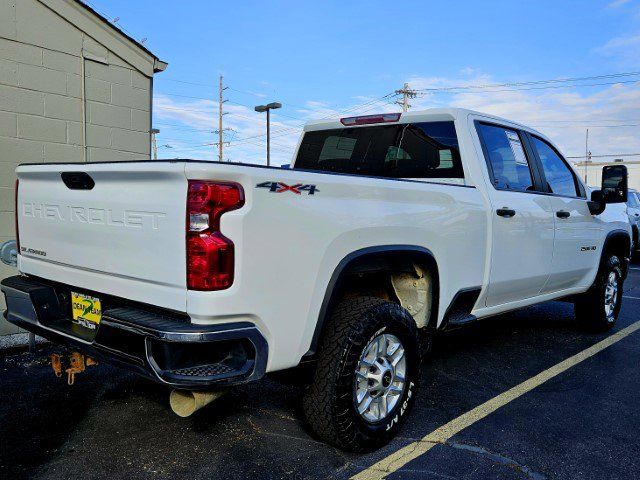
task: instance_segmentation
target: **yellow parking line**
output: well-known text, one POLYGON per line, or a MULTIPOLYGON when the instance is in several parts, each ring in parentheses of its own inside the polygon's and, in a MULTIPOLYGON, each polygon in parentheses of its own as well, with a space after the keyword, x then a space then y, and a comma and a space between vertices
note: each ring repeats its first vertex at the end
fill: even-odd
POLYGON ((410 444, 400 449, 363 471, 350 478, 354 480, 380 480, 400 469, 408 463, 429 451, 433 447, 446 441, 464 429, 484 418, 498 409, 560 374, 625 338, 640 328, 640 320, 588 348, 529 379, 480 405, 438 428, 421 439, 410 444))

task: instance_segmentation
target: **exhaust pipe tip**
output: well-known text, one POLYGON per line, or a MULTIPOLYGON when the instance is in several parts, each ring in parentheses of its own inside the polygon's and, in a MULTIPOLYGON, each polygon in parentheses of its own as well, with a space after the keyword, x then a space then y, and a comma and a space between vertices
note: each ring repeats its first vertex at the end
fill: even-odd
POLYGON ((194 413, 226 393, 225 391, 200 392, 177 390, 173 390, 170 394, 169 402, 172 410, 175 414, 183 418, 189 417, 194 413))

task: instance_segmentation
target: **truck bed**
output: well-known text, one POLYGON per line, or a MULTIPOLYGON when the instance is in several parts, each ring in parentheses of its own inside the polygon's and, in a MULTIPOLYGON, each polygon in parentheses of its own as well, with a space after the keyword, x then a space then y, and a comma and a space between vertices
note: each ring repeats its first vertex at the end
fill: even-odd
POLYGON ((340 262, 356 250, 383 245, 427 245, 442 262, 439 304, 440 320, 456 292, 470 285, 482 285, 486 250, 486 208, 480 192, 473 186, 328 173, 213 162, 178 160, 168 161, 21 165, 17 170, 19 180, 18 213, 21 253, 18 266, 24 274, 187 314, 193 323, 205 325, 246 321, 256 324, 268 340, 278 338, 270 353, 268 370, 291 367, 307 352, 330 281, 340 262), (222 234, 233 241, 235 250, 235 271, 233 284, 229 289, 207 292, 186 289, 186 200, 188 181, 196 179, 238 183, 244 190, 244 207, 222 215, 220 226, 222 234), (84 172, 96 182, 91 190, 73 190, 60 179, 64 172, 84 172))

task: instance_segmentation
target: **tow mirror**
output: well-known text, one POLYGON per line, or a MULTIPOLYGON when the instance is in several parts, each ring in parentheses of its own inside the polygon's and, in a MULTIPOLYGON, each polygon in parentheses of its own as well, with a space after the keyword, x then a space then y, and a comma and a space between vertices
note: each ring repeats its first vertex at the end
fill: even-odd
POLYGON ((627 202, 628 190, 628 174, 627 167, 623 165, 613 165, 603 167, 601 189, 592 192, 591 201, 588 203, 591 214, 597 215, 603 212, 607 204, 622 203, 627 202))
POLYGON ((602 186, 601 188, 603 201, 607 204, 619 203, 623 203, 627 201, 628 191, 628 176, 627 167, 623 165, 603 166, 602 179, 602 186))

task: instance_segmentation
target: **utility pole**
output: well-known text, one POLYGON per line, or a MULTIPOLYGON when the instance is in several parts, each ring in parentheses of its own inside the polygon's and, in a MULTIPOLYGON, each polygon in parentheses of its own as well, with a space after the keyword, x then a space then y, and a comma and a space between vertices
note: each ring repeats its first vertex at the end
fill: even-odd
POLYGON ((223 91, 229 87, 223 87, 223 77, 224 76, 220 75, 219 80, 219 123, 217 132, 218 134, 218 143, 217 141, 218 149, 218 158, 221 163, 223 160, 223 137, 225 129, 223 127, 223 115, 226 113, 223 113, 223 103, 227 102, 223 98, 223 91))
POLYGON ((406 113, 411 106, 408 102, 409 99, 417 97, 417 91, 409 88, 409 84, 405 82, 403 88, 395 91, 395 93, 399 95, 403 95, 403 100, 394 102, 402 106, 402 110, 406 113))
POLYGON ((158 158, 157 142, 156 135, 160 133, 160 129, 153 129, 149 132, 151 133, 152 146, 153 156, 153 160, 157 160, 158 158))
POLYGON ((588 185, 587 181, 588 169, 588 163, 590 159, 590 153, 588 147, 589 131, 588 127, 586 130, 585 149, 585 156, 584 173, 584 177, 585 185, 588 185))

